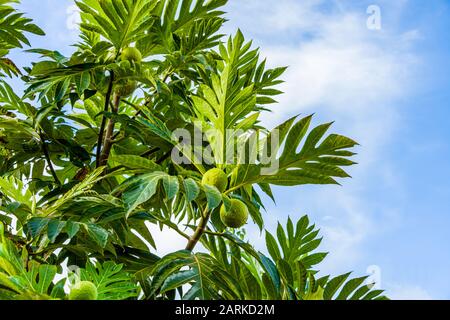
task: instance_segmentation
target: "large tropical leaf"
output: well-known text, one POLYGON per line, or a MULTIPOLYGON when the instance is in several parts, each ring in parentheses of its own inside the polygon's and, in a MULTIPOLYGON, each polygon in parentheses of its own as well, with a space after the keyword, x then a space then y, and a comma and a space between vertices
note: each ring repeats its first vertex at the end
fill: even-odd
POLYGON ((20 0, 5 0, 0 2, 0 76, 2 76, 3 72, 10 76, 14 75, 18 75, 21 73, 13 61, 12 61, 6 57, 10 49, 17 48, 22 48, 24 44, 29 46, 30 42, 24 34, 26 33, 30 33, 38 35, 46 35, 39 27, 32 23, 31 19, 24 17, 24 14, 17 11, 12 5, 20 3, 20 0))
MULTIPOLYGON (((122 193, 123 201, 127 209, 128 215, 132 213, 138 206, 150 200, 158 192, 158 188, 162 182, 166 200, 171 201, 181 192, 184 196, 187 203, 196 200, 202 190, 206 198, 206 204, 210 211, 214 209, 222 202, 222 195, 215 187, 207 186, 199 186, 197 182, 189 178, 185 180, 181 177, 172 176, 162 171, 155 171, 138 175, 127 180, 116 189, 113 193, 122 193), (180 187, 181 180, 183 187, 180 187)), ((168 213, 173 215, 173 212, 168 213)))
POLYGON ((47 300, 58 295, 52 291, 55 287, 53 282, 57 272, 57 267, 50 265, 40 264, 35 261, 29 260, 28 254, 25 250, 19 251, 12 241, 6 238, 1 230, 0 237, 0 298, 14 300, 47 300))
MULTIPOLYGON (((311 225, 307 216, 303 216, 295 226, 290 218, 289 218, 285 229, 280 223, 277 228, 277 237, 266 231, 266 243, 267 249, 272 259, 265 258, 267 264, 272 265, 273 273, 279 274, 283 283, 285 296, 291 299, 316 300, 329 300, 333 299, 342 300, 361 300, 384 299, 387 297, 382 296, 383 290, 373 290, 373 284, 367 284, 367 277, 349 279, 351 273, 347 273, 330 279, 329 275, 316 280, 316 272, 313 268, 326 257, 326 253, 314 252, 320 244, 322 239, 318 238, 319 230, 315 230, 315 225, 311 225)), ((271 283, 275 285, 279 283, 277 279, 272 276, 271 283)))
POLYGON ((158 4, 151 13, 155 22, 146 36, 138 41, 137 46, 143 52, 145 56, 157 54, 165 54, 170 53, 178 49, 177 43, 179 38, 183 39, 183 53, 189 53, 193 48, 202 49, 214 46, 218 38, 214 36, 215 33, 225 20, 212 20, 221 16, 224 12, 218 9, 226 4, 227 0, 162 0, 153 2, 158 4), (185 37, 189 37, 188 41, 185 37))
POLYGON ((209 137, 210 142, 212 146, 216 163, 221 164, 226 163, 226 157, 225 152, 227 145, 227 130, 236 128, 237 124, 256 109, 256 97, 253 84, 247 85, 239 78, 240 74, 245 73, 245 68, 256 63, 258 57, 255 51, 249 53, 250 43, 244 44, 244 38, 239 31, 235 38, 228 41, 228 51, 221 45, 222 58, 224 59, 224 65, 219 74, 212 73, 210 83, 200 86, 199 91, 199 95, 193 97, 194 106, 197 118, 203 121, 210 121, 212 127, 216 130, 215 134, 209 137))
POLYGON ((0 108, 9 111, 15 111, 27 116, 31 116, 34 114, 35 110, 30 104, 24 101, 14 92, 11 86, 4 81, 0 79, 0 108))
POLYGON ((292 186, 308 184, 338 184, 335 178, 346 178, 350 176, 341 168, 356 164, 348 158, 355 154, 349 150, 358 144, 351 139, 340 135, 332 134, 325 136, 332 123, 320 125, 308 132, 312 119, 312 115, 296 121, 296 117, 292 118, 276 128, 263 140, 264 147, 259 160, 264 159, 261 164, 243 163, 237 165, 233 173, 231 190, 236 190, 246 185, 258 183, 286 186, 292 186))
POLYGON ((80 26, 82 30, 94 32, 101 35, 112 43, 118 51, 144 37, 154 22, 151 14, 153 9, 158 3, 158 1, 142 0, 84 0, 75 2, 80 9, 83 21, 80 26))
POLYGON ((188 289, 186 293, 182 294, 183 299, 188 300, 193 300, 198 299, 205 300, 225 298, 232 299, 238 297, 232 287, 237 283, 227 272, 221 269, 213 257, 206 254, 193 254, 188 251, 180 251, 169 255, 160 260, 154 267, 151 273, 152 278, 151 287, 155 289, 150 294, 151 297, 157 294, 165 294, 176 289, 181 290, 183 285, 188 285, 188 289))
POLYGON ((89 262, 86 266, 86 268, 80 270, 80 279, 83 281, 91 281, 97 287, 98 293, 98 300, 125 300, 131 298, 137 298, 138 294, 138 286, 133 280, 133 276, 122 270, 124 265, 116 264, 110 261, 109 261, 107 262, 94 264, 89 262))
POLYGON ((23 34, 26 32, 38 35, 46 35, 38 26, 30 22, 33 20, 24 17, 23 13, 17 12, 18 11, 11 6, 21 2, 17 0, 0 1, 0 43, 2 48, 22 48, 22 44, 31 45, 27 38, 23 34))

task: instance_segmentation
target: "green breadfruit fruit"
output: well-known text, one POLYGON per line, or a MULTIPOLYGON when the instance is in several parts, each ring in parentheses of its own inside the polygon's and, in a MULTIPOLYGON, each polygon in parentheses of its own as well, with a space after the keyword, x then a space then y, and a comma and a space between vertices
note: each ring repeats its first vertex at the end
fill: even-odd
POLYGON ((220 211, 220 217, 225 226, 232 228, 240 228, 246 224, 249 216, 249 212, 247 206, 241 201, 237 199, 230 199, 231 206, 227 212, 225 204, 222 205, 220 211))
POLYGON ((69 300, 97 300, 98 294, 97 288, 92 282, 86 281, 81 281, 76 284, 76 285, 72 287, 69 296, 69 300))
POLYGON ((122 83, 118 83, 116 87, 115 92, 118 96, 123 97, 127 97, 131 95, 137 88, 137 82, 132 80, 128 80, 122 83))
POLYGON ((221 170, 216 168, 208 171, 203 175, 202 181, 202 185, 208 185, 216 187, 220 192, 224 192, 226 189, 228 185, 228 180, 227 175, 221 170))
POLYGON ((111 50, 105 55, 104 59, 104 63, 106 64, 110 64, 115 62, 117 54, 115 50, 111 50))
POLYGON ((141 52, 137 49, 133 47, 128 47, 123 50, 121 54, 121 61, 128 61, 132 62, 139 63, 142 61, 142 56, 141 52))

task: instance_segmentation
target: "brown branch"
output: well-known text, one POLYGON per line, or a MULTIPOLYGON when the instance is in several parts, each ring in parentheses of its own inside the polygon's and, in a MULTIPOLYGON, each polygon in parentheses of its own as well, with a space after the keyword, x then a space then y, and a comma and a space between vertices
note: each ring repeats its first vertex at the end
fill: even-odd
MULTIPOLYGON (((100 158, 100 166, 104 166, 107 164, 114 141, 113 134, 114 136, 115 120, 113 119, 109 119, 108 124, 106 130, 104 141, 104 145, 100 158)), ((116 95, 114 95, 114 101, 112 106, 112 110, 113 114, 117 114, 119 109, 120 100, 120 96, 116 95)))
POLYGON ((161 149, 158 147, 154 147, 150 148, 147 152, 141 154, 140 156, 143 157, 147 157, 159 151, 161 149))
POLYGON ((49 168, 54 179, 56 184, 61 185, 61 183, 57 175, 52 163, 47 144, 43 135, 42 130, 41 132, 40 130, 39 135, 42 145, 42 149, 49 168))
POLYGON ((211 215, 211 212, 206 209, 195 232, 191 238, 190 238, 186 247, 185 250, 192 251, 193 251, 195 247, 200 240, 203 234, 204 234, 211 215))
POLYGON ((172 155, 172 150, 171 150, 167 152, 161 157, 161 158, 156 161, 156 164, 160 165, 172 155))
MULTIPOLYGON (((100 129, 97 143, 96 158, 96 166, 97 168, 101 166, 102 142, 103 144, 104 133, 107 119, 105 113, 102 118, 102 121, 100 129)), ((108 111, 112 93, 113 89, 114 79, 114 73, 110 70, 111 76, 109 86, 105 98, 104 112, 106 113, 108 111)))

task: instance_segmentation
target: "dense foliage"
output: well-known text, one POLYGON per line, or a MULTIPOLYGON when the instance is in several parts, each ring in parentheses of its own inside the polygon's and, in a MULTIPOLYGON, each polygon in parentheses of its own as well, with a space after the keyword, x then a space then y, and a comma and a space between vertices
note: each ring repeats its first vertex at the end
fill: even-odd
POLYGON ((319 232, 306 216, 295 223, 289 218, 285 227, 279 224, 275 236, 265 230, 266 254, 258 251, 248 242, 244 229, 233 229, 247 222, 256 224, 263 233, 265 211, 262 198, 273 198, 272 186, 295 186, 309 184, 337 184, 336 179, 349 177, 343 168, 355 164, 350 159, 355 142, 343 136, 328 133, 331 123, 312 127, 312 116, 291 118, 273 130, 262 127, 258 119, 275 102, 274 97, 282 93, 276 89, 285 68, 267 69, 258 52, 240 31, 226 40, 219 32, 225 22, 223 8, 228 0, 76 0, 81 13, 80 39, 73 54, 67 57, 56 51, 35 48, 26 51, 38 55, 37 61, 22 71, 8 58, 10 50, 28 45, 27 34, 43 35, 42 31, 13 7, 18 1, 0 0, 0 299, 287 299, 383 299, 382 292, 365 284, 366 277, 350 279, 350 273, 334 277, 318 277, 317 266, 327 255, 316 251, 321 242, 319 232), (157 256, 158 240, 149 232, 149 223, 171 229, 186 239, 186 247, 163 257, 157 256), (244 162, 227 158, 227 148, 235 142, 256 154, 256 162, 244 162), (181 129, 188 132, 215 130, 199 145, 181 141, 174 133, 181 129), (14 92, 7 78, 21 76, 26 88, 22 95, 14 92), (277 170, 264 175, 264 154, 277 163, 277 170), (279 141, 275 146, 268 144, 275 135, 279 141), (175 152, 185 161, 173 161, 175 152), (254 139, 263 147, 251 148, 254 139), (230 137, 226 134, 230 129, 239 133, 230 137))

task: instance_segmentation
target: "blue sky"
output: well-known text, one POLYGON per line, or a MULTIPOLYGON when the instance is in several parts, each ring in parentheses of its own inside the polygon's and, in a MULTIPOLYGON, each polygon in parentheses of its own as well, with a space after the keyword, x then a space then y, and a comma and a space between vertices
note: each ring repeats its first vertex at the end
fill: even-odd
MULTIPOLYGON (((365 274, 369 266, 377 266, 382 286, 392 298, 450 299, 450 252, 446 246, 450 241, 450 165, 450 145, 447 140, 450 136, 450 40, 450 1, 395 0, 346 1, 332 0, 230 0, 227 8, 229 21, 225 31, 232 34, 238 26, 258 46, 271 65, 290 65, 282 88, 285 92, 272 114, 263 118, 269 127, 295 114, 316 113, 316 123, 336 120, 334 131, 350 136, 360 142, 357 159, 359 165, 351 169, 353 179, 342 181, 343 187, 328 186, 276 189, 277 206, 268 203, 267 228, 272 230, 277 220, 286 220, 288 214, 295 219, 307 213, 322 230, 325 248, 331 252, 322 270, 333 274, 353 270, 358 274, 365 274), (368 5, 377 5, 381 10, 381 30, 369 30, 366 25, 368 5)), ((48 33, 45 39, 33 38, 33 46, 55 49, 70 55, 70 46, 77 38, 76 31, 70 29, 72 0, 22 0, 21 8, 48 33)), ((28 66, 33 56, 15 51, 12 56, 20 66, 28 66)), ((258 231, 250 226, 248 236, 262 248, 263 244, 258 231)), ((159 237, 166 239, 178 249, 176 235, 167 232, 159 237)))

